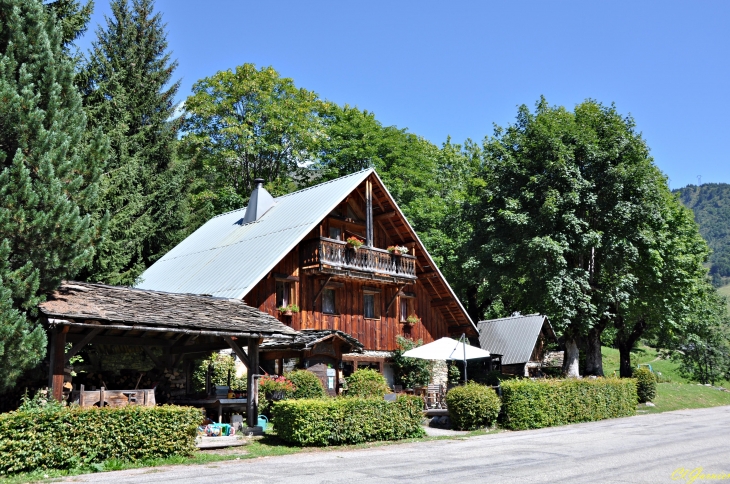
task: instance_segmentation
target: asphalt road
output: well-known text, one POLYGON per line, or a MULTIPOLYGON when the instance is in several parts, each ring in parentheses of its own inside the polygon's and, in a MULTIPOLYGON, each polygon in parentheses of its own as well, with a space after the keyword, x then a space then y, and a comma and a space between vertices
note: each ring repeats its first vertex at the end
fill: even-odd
MULTIPOLYGON (((432 482, 444 484, 489 483, 642 483, 691 482, 675 472, 678 468, 693 469, 701 467, 704 473, 730 473, 730 406, 706 409, 678 411, 529 431, 510 432, 467 438, 393 445, 360 450, 320 452, 191 466, 171 466, 77 476, 68 480, 101 483, 204 483, 208 484, 245 483, 347 483, 372 482, 381 483, 432 482)), ((696 483, 706 482, 697 478, 696 483)))

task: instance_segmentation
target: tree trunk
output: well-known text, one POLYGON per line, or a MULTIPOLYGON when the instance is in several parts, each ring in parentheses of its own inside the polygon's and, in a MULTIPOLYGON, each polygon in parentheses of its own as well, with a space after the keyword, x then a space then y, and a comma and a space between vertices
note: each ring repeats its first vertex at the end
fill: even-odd
POLYGON ((630 352, 632 348, 633 344, 619 343, 620 361, 620 376, 623 378, 631 378, 633 373, 630 358, 630 352))
POLYGON ((579 371, 579 351, 577 339, 573 337, 566 336, 565 341, 565 347, 563 367, 563 372, 567 378, 568 377, 578 378, 580 376, 579 371))
POLYGON ((592 327, 587 336, 586 350, 585 375, 604 376, 602 361, 601 346, 601 335, 606 325, 604 322, 592 327))

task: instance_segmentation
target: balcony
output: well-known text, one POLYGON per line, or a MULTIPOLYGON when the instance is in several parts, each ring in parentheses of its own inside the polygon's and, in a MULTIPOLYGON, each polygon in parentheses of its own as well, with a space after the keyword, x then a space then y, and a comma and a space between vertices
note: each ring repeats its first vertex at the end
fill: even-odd
POLYGON ((300 253, 301 268, 308 273, 321 273, 336 276, 349 277, 401 284, 410 283, 417 279, 416 272, 416 257, 409 255, 393 255, 386 250, 362 246, 357 250, 351 249, 346 242, 327 238, 320 238, 302 242, 300 253))

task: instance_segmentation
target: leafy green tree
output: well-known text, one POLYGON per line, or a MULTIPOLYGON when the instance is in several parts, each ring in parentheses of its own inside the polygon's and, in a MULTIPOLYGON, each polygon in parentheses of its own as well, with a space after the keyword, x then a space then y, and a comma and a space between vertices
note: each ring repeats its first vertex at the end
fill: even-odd
POLYGON ((101 187, 101 197, 97 210, 98 219, 108 215, 108 234, 96 242, 97 253, 92 265, 84 274, 85 279, 113 284, 133 285, 142 271, 180 240, 186 225, 186 194, 187 176, 185 164, 176 161, 175 151, 178 122, 172 121, 175 111, 174 98, 180 83, 171 81, 177 62, 170 60, 162 16, 154 11, 153 0, 113 0, 111 4, 112 16, 106 19, 106 27, 99 29, 88 62, 80 76, 83 88, 84 102, 91 124, 104 130, 111 140, 111 155, 105 167, 101 187))
POLYGON ((194 84, 193 93, 185 102, 184 145, 193 162, 197 181, 192 188, 192 208, 198 215, 198 223, 215 214, 245 206, 252 190, 254 178, 263 178, 270 184, 266 187, 276 196, 296 189, 298 176, 306 163, 312 161, 312 152, 316 139, 322 135, 321 122, 316 113, 320 104, 315 93, 296 87, 291 79, 282 77, 271 66, 258 69, 252 64, 245 64, 233 70, 221 71, 194 84))
POLYGON ((73 84, 74 66, 62 48, 62 30, 38 0, 3 0, 0 5, 0 158, 0 389, 10 388, 23 371, 37 364, 45 353, 46 336, 37 321, 37 304, 65 278, 73 277, 94 255, 91 241, 96 229, 88 212, 95 202, 100 164, 106 155, 105 139, 97 134, 85 138, 86 122, 79 95, 73 84))
POLYGON ((474 232, 474 259, 470 264, 476 267, 479 280, 486 281, 483 297, 489 305, 498 300, 504 311, 538 312, 548 315, 564 336, 566 351, 564 371, 571 376, 578 375, 578 343, 581 336, 588 339, 586 373, 601 375, 600 336, 612 319, 608 308, 635 283, 633 275, 627 268, 634 262, 645 232, 661 204, 661 186, 666 183, 652 162, 647 146, 635 129, 633 120, 621 116, 615 109, 590 100, 578 105, 572 113, 561 107, 551 107, 542 98, 532 114, 525 105, 519 108, 516 125, 495 129, 495 135, 485 141, 483 150, 484 184, 477 193, 478 201, 470 210, 474 232))
POLYGON ((405 357, 402 355, 407 351, 423 344, 421 340, 416 341, 398 336, 397 339, 397 348, 393 353, 391 361, 391 365, 393 369, 395 383, 403 385, 406 388, 413 388, 414 386, 425 385, 429 383, 431 376, 430 367, 431 363, 427 360, 405 357))
POLYGON ((629 377, 633 374, 629 354, 641 338, 651 338, 660 341, 672 341, 686 332, 689 323, 702 309, 702 302, 708 289, 707 272, 703 265, 708 255, 707 245, 700 235, 691 211, 681 205, 677 199, 664 187, 662 204, 655 213, 650 227, 642 231, 641 238, 635 246, 636 252, 630 263, 623 266, 626 270, 624 277, 633 281, 624 287, 624 291, 615 297, 609 310, 613 314, 614 344, 620 351, 620 372, 622 377, 629 377))
POLYGON ((724 298, 720 297, 708 284, 702 288, 702 294, 696 299, 695 310, 690 317, 684 332, 678 335, 672 347, 677 350, 673 354, 673 359, 680 363, 680 372, 688 379, 704 384, 710 383, 714 385, 717 381, 730 379, 730 319, 724 298))

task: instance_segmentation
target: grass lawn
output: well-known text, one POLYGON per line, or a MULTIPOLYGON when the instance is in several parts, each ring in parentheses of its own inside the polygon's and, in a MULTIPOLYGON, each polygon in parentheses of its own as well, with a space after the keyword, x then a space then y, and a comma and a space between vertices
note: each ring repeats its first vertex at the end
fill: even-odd
POLYGON ((639 406, 639 413, 658 413, 668 411, 684 409, 702 408, 726 405, 730 405, 730 392, 720 391, 712 387, 707 387, 702 385, 671 382, 673 383, 661 383, 657 385, 657 395, 654 401, 655 407, 639 406))
POLYGON ((728 309, 730 310, 730 284, 728 284, 717 289, 718 293, 719 293, 727 298, 728 309))
MULTIPOLYGON (((678 364, 672 360, 662 359, 657 351, 653 348, 647 346, 643 346, 631 353, 631 359, 632 367, 636 368, 637 364, 650 364, 653 370, 661 375, 662 381, 674 383, 689 383, 689 381, 680 375, 678 364)), ((619 351, 613 348, 603 347, 602 352, 604 371, 605 376, 618 375, 620 366, 619 351)), ((730 389, 730 381, 715 381, 716 386, 723 386, 730 389)))

